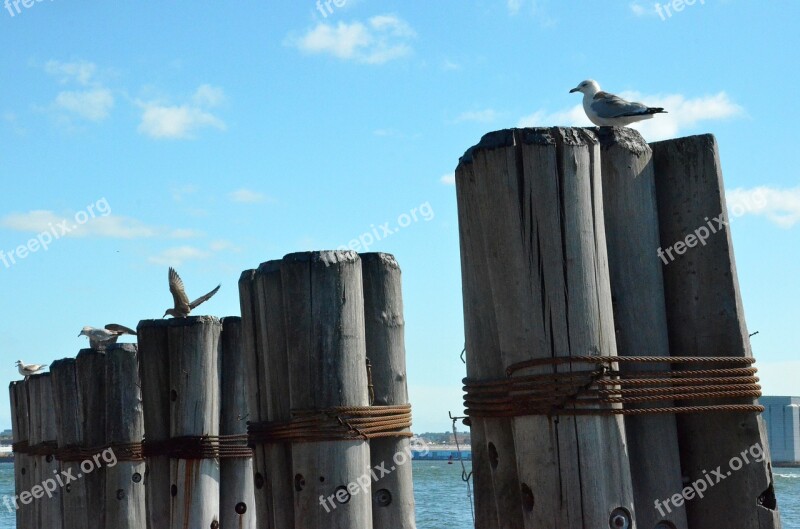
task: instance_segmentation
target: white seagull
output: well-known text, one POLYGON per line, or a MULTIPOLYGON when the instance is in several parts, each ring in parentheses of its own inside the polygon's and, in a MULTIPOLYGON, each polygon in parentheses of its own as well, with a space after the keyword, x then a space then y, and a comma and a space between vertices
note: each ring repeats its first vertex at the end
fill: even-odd
POLYGON ((615 95, 600 90, 599 84, 593 80, 584 80, 569 93, 579 92, 583 93, 583 106, 588 118, 597 126, 625 126, 638 121, 652 118, 654 114, 667 112, 661 107, 649 107, 637 102, 630 102, 615 95))
POLYGON ((174 269, 170 266, 168 275, 169 283, 169 288, 173 298, 174 304, 174 308, 167 309, 163 317, 170 315, 176 318, 183 318, 188 316, 192 310, 213 296, 219 290, 221 285, 219 285, 211 291, 190 303, 181 278, 174 269))
POLYGON ((18 371, 24 378, 26 380, 32 375, 40 371, 48 365, 30 364, 26 364, 20 360, 17 360, 15 364, 18 368, 18 371))
POLYGON ((91 349, 96 350, 104 349, 109 345, 115 344, 120 336, 127 334, 135 336, 137 333, 131 329, 118 324, 107 324, 104 329, 95 328, 88 326, 83 327, 78 336, 88 336, 91 349))

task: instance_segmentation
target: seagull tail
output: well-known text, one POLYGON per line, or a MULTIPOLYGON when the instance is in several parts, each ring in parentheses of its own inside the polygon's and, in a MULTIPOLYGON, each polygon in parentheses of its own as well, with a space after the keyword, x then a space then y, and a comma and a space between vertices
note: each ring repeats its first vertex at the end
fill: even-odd
POLYGON ((645 113, 648 114, 664 113, 668 113, 667 111, 660 107, 648 107, 645 113))

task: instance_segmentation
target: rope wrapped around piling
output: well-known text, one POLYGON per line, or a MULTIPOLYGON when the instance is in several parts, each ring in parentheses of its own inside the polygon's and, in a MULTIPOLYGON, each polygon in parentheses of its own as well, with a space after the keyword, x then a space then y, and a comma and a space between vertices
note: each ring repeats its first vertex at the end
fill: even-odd
POLYGON ((321 410, 292 410, 292 419, 288 421, 260 422, 247 423, 250 445, 274 443, 291 443, 369 439, 392 437, 411 437, 411 404, 390 406, 333 407, 321 410))
POLYGON ((143 456, 148 457, 166 456, 172 459, 205 459, 248 458, 253 456, 253 450, 248 445, 248 434, 233 434, 231 435, 213 436, 209 435, 199 436, 180 436, 164 440, 150 441, 146 439, 143 443, 143 456))
POLYGON ((720 404, 716 401, 761 397, 761 389, 752 358, 713 357, 601 356, 568 356, 528 360, 509 366, 506 371, 507 378, 480 381, 464 378, 466 414, 473 417, 509 417, 533 415, 555 416, 562 415, 630 415, 676 413, 740 412, 763 412, 764 406, 737 403, 720 404), (682 364, 681 369, 670 369, 642 371, 622 371, 615 365, 628 363, 682 364), (550 366, 553 370, 566 363, 571 371, 517 375, 520 370, 550 366), (656 406, 659 401, 697 401, 712 400, 713 404, 672 405, 656 406), (594 370, 572 370, 572 364, 597 364, 594 370), (729 364, 719 369, 704 368, 708 364, 729 364), (701 369, 685 369, 699 364, 701 369))
POLYGON ((33 456, 49 456, 53 455, 58 447, 58 443, 54 440, 42 442, 34 445, 30 445, 28 440, 23 440, 12 444, 12 450, 14 453, 33 456))
POLYGON ((124 461, 139 462, 143 460, 141 443, 113 443, 106 446, 96 447, 86 447, 71 445, 58 448, 54 454, 57 460, 64 462, 80 462, 92 459, 93 456, 100 454, 108 450, 112 450, 117 461, 124 461))

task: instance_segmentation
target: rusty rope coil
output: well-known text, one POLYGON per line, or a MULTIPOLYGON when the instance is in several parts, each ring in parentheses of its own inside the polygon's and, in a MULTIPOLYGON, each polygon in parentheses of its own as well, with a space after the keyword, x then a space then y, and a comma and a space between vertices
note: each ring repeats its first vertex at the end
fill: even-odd
POLYGON ((259 444, 288 442, 292 443, 368 439, 392 437, 411 437, 411 404, 389 406, 334 407, 321 410, 296 410, 292 412, 293 417, 290 421, 258 422, 248 423, 249 440, 252 445, 259 444))
POLYGON ((466 414, 473 417, 508 417, 532 415, 632 415, 670 413, 739 412, 763 412, 764 406, 740 403, 720 404, 720 400, 753 399, 762 396, 753 358, 710 357, 604 356, 568 356, 529 360, 511 365, 506 369, 507 377, 489 380, 464 379, 466 414), (567 365, 568 370, 580 363, 596 364, 596 369, 516 375, 520 370, 567 365), (640 364, 681 364, 680 369, 624 371, 619 369, 618 364, 640 364), (708 368, 707 364, 728 364, 720 369, 708 368), (689 405, 673 404, 673 401, 694 401, 689 405), (705 405, 696 401, 712 401, 705 405))
POLYGON ((86 447, 71 445, 60 447, 55 451, 55 456, 57 460, 64 462, 81 462, 90 459, 96 455, 100 454, 107 450, 112 450, 117 461, 129 461, 136 462, 143 461, 142 450, 142 443, 112 443, 106 446, 96 447, 86 447))
POLYGON ((143 457, 149 457, 166 456, 173 459, 206 459, 229 458, 248 458, 253 456, 253 450, 248 445, 248 434, 233 434, 217 436, 208 435, 200 436, 181 436, 163 440, 156 440, 152 441, 145 439, 143 443, 143 457))
POLYGON ((58 447, 58 442, 53 440, 49 441, 45 441, 34 445, 30 445, 28 440, 23 440, 12 444, 12 450, 14 453, 34 456, 49 456, 53 455, 58 447))

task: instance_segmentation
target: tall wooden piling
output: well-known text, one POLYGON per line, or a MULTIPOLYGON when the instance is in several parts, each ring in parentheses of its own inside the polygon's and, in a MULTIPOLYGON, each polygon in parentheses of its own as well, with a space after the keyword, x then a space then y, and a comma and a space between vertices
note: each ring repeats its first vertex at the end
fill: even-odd
MULTIPOLYGON (((83 409, 77 375, 77 361, 71 358, 54 361, 50 367, 53 389, 53 396, 57 430, 56 439, 60 450, 83 447, 84 437, 84 426, 83 409)), ((84 480, 80 479, 73 480, 70 478, 81 473, 80 462, 68 458, 60 461, 60 469, 65 482, 62 492, 63 518, 64 529, 83 529, 88 526, 89 509, 87 502, 87 493, 84 480)))
MULTIPOLYGON (((662 259, 670 343, 673 356, 715 356, 748 357, 752 356, 739 289, 722 181, 722 174, 716 140, 710 134, 652 143, 660 228, 659 258, 662 259)), ((686 502, 689 527, 693 529, 719 529, 737 527, 780 528, 780 521, 776 507, 768 445, 762 420, 754 413, 729 413, 678 416, 678 431, 685 484, 701 483, 708 472, 720 469, 724 478, 704 492, 704 496, 686 502), (743 459, 746 453, 749 461, 739 469, 732 468, 731 461, 736 457, 743 459), (765 455, 761 461, 755 460, 760 451, 765 455)), ((739 403, 752 404, 753 398, 742 398, 739 403)))
POLYGON ((31 446, 41 447, 41 451, 34 456, 36 469, 34 475, 35 483, 31 490, 34 498, 37 526, 58 529, 63 527, 61 511, 61 501, 62 491, 55 478, 59 471, 59 464, 55 457, 55 450, 57 446, 56 421, 55 412, 53 405, 52 379, 50 373, 44 373, 30 377, 28 383, 31 423, 30 438, 31 446))
MULTIPOLYGON (((491 296, 483 300, 494 313, 502 367, 531 359, 581 355, 616 356, 603 212, 599 143, 592 133, 579 129, 509 129, 488 134, 463 156, 456 171, 456 187, 463 186, 458 213, 470 217, 479 241, 470 243, 484 257, 486 269, 474 280, 487 283, 491 296)), ((623 422, 619 416, 523 415, 512 418, 519 484, 526 528, 542 529, 567 527, 574 529, 633 526, 635 518, 632 489, 623 422)), ((568 366, 527 368, 524 374, 542 374, 571 371, 568 366)), ((466 292, 464 297, 477 298, 472 292, 466 292)), ((486 351, 467 351, 484 355, 486 351)))
MULTIPOLYGON (((628 128, 602 127, 595 130, 601 144, 603 202, 618 356, 670 356, 661 265, 656 253, 659 244, 658 221, 651 149, 636 131, 628 128)), ((626 415, 625 424, 636 510, 636 522, 639 528, 656 528, 660 522, 670 522, 660 526, 687 529, 685 507, 677 506, 662 515, 653 506, 655 500, 668 498, 683 489, 675 416, 667 414, 626 415)), ((669 370, 669 365, 621 364, 622 371, 669 370)), ((638 407, 672 406, 669 400, 638 407)))
MULTIPOLYGON (((316 410, 339 406, 368 406, 361 261, 356 253, 348 251, 293 253, 284 257, 281 267, 286 322, 291 394, 292 410, 316 410)), ((342 529, 372 527, 371 500, 369 490, 358 486, 358 478, 370 480, 369 444, 365 439, 299 442, 293 444, 292 457, 295 491, 295 529, 321 528, 342 529)))
MULTIPOLYGON (((255 297, 257 314, 256 323, 259 347, 259 364, 262 370, 256 375, 261 378, 266 390, 262 398, 264 413, 263 421, 284 422, 291 419, 291 408, 286 326, 284 316, 283 286, 281 277, 280 260, 271 260, 260 265, 255 275, 255 297)), ((274 442, 262 445, 264 453, 265 475, 272 505, 271 520, 273 529, 294 527, 294 483, 292 469, 292 444, 274 442)))
POLYGON ((202 456, 197 449, 200 436, 219 436, 220 403, 219 392, 219 357, 221 324, 219 319, 209 316, 195 316, 171 320, 167 330, 170 367, 170 438, 189 438, 183 447, 189 455, 171 459, 171 529, 212 527, 219 524, 220 478, 219 460, 202 456))
MULTIPOLYGON (((241 317, 227 317, 222 320, 221 351, 221 399, 220 436, 246 436, 249 411, 247 394, 244 349, 242 345, 241 317)), ((220 527, 232 527, 242 529, 256 529, 256 512, 254 496, 253 469, 253 457, 236 457, 220 459, 220 527)))
POLYGON ((97 460, 99 464, 104 466, 106 475, 106 526, 118 529, 142 529, 146 528, 145 487, 144 483, 145 463, 141 457, 139 448, 144 432, 142 402, 138 371, 137 345, 133 344, 114 344, 106 349, 106 369, 107 395, 105 407, 107 433, 106 440, 108 447, 101 452, 102 459, 97 460))
MULTIPOLYGON (((88 349, 82 349, 77 356, 77 375, 83 421, 83 448, 90 449, 96 453, 102 450, 106 445, 106 416, 105 411, 107 396, 106 364, 107 360, 105 352, 88 349)), ((91 472, 85 472, 89 467, 88 463, 76 477, 85 481, 86 501, 89 511, 86 529, 106 529, 106 505, 105 496, 106 472, 104 468, 94 468, 94 461, 91 472)))
POLYGON ((23 500, 20 496, 23 492, 29 491, 33 483, 32 458, 25 451, 29 444, 29 416, 28 399, 26 383, 22 380, 11 382, 9 387, 10 397, 13 442, 14 448, 15 497, 12 506, 16 512, 16 527, 21 529, 33 526, 30 518, 34 508, 30 503, 23 500))
MULTIPOLYGON (((170 320, 141 320, 137 328, 139 364, 139 375, 141 387, 143 416, 146 445, 155 446, 170 439, 170 402, 169 353, 167 330, 170 320)), ((168 528, 170 523, 171 487, 170 468, 170 460, 167 454, 156 455, 145 451, 145 484, 147 528, 152 529, 168 528)))
MULTIPOLYGON (((402 297, 400 268, 392 255, 381 253, 366 253, 360 255, 362 267, 364 299, 366 348, 371 374, 374 399, 372 404, 376 406, 400 406, 408 403, 404 331, 405 326, 402 297)), ((391 468, 396 469, 372 482, 372 517, 374 529, 416 529, 412 475, 410 442, 406 436, 370 439, 370 455, 372 468, 391 468)))

